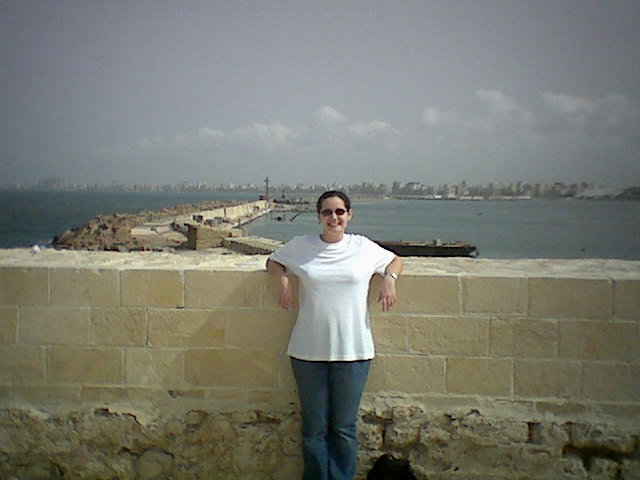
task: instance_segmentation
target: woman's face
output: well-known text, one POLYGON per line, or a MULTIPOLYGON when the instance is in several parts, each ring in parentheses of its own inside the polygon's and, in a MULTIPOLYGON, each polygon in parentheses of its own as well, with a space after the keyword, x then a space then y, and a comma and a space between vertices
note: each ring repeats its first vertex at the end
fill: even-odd
POLYGON ((342 239, 348 224, 352 217, 352 213, 346 209, 345 203, 340 197, 334 196, 323 200, 320 211, 318 215, 319 220, 323 228, 323 234, 322 236, 325 241, 338 241, 342 239))

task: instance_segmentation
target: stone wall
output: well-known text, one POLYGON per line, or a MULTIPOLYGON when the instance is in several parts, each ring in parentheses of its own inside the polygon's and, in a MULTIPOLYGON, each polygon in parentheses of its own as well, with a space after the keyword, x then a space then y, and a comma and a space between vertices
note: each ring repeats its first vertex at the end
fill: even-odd
MULTIPOLYGON (((296 315, 277 308, 277 285, 264 273, 264 256, 199 254, 127 253, 3 250, 0 259, 0 479, 300 479, 299 424, 295 387, 284 350, 296 315)), ((383 314, 372 300, 372 325, 378 350, 361 409, 359 478, 363 478, 375 458, 386 451, 409 459, 419 479, 640 479, 640 262, 596 260, 515 261, 409 258, 398 284, 400 300, 390 313, 383 314)), ((372 279, 372 291, 379 289, 379 279, 372 279)))

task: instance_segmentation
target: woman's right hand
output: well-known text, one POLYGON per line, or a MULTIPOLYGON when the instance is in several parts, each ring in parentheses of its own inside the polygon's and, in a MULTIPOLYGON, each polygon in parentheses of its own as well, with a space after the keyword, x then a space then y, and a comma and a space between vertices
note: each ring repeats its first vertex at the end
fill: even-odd
POLYGON ((280 307, 286 310, 294 309, 296 306, 296 301, 292 286, 287 276, 283 275, 280 279, 280 284, 279 303, 280 307))
POLYGON ((279 300, 279 304, 281 308, 288 310, 296 308, 296 300, 294 292, 288 276, 286 274, 286 268, 282 265, 275 261, 268 259, 266 263, 267 272, 273 277, 278 279, 280 284, 279 300))

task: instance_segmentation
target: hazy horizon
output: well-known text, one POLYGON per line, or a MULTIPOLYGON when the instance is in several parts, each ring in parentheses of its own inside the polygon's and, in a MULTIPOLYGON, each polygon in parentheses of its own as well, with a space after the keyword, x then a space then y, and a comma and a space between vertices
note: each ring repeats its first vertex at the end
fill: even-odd
POLYGON ((137 0, 131 2, 6 0, 0 7, 0 54, 3 62, 0 143, 0 176, 5 184, 57 177, 71 183, 258 183, 267 175, 274 184, 295 184, 415 181, 430 185, 453 183, 484 184, 492 182, 565 183, 591 182, 614 187, 640 186, 640 2, 633 0, 542 0, 391 2, 381 0, 332 2, 297 0, 258 2, 187 0, 178 3, 137 0))

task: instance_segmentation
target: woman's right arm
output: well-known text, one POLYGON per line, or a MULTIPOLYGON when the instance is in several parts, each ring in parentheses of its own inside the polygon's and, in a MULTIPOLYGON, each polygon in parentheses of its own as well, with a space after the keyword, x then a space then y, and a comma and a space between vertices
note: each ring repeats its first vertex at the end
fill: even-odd
POLYGON ((266 268, 269 275, 277 279, 278 279, 280 287, 279 298, 279 304, 283 309, 287 310, 295 308, 296 300, 289 278, 286 273, 286 268, 281 264, 271 259, 267 259, 266 268))

